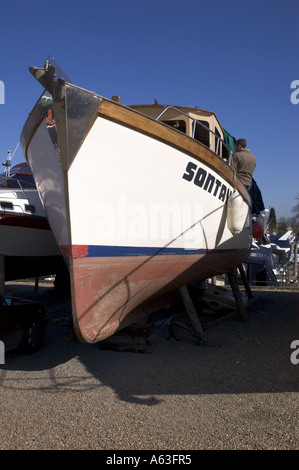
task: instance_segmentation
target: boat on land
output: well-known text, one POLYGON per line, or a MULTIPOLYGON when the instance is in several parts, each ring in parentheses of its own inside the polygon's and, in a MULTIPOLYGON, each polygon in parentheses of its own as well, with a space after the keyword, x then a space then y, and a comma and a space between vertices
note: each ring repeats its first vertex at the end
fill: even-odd
POLYGON ((56 67, 47 61, 43 68, 30 67, 30 71, 45 89, 31 112, 23 128, 21 142, 24 154, 32 170, 53 233, 69 268, 74 328, 79 340, 90 343, 101 341, 128 325, 141 321, 154 311, 169 303, 179 288, 231 270, 249 256, 252 237, 250 196, 231 168, 232 152, 225 142, 225 132, 214 113, 197 108, 154 104, 126 106, 116 96, 110 99, 77 86, 58 75, 56 67))
POLYGON ((4 277, 5 281, 55 274, 59 271, 65 271, 65 263, 50 227, 44 209, 37 191, 32 173, 28 163, 22 162, 0 175, 0 234, 1 244, 0 253, 4 258, 4 277))

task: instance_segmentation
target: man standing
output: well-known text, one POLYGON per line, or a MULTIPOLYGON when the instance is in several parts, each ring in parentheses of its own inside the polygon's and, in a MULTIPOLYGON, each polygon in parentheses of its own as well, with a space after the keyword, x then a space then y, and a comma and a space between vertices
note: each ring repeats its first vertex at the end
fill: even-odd
POLYGON ((238 139, 235 144, 236 148, 236 152, 234 160, 235 162, 235 169, 238 177, 245 187, 249 190, 252 184, 252 175, 254 170, 256 166, 256 158, 250 151, 247 147, 247 143, 245 139, 238 139))

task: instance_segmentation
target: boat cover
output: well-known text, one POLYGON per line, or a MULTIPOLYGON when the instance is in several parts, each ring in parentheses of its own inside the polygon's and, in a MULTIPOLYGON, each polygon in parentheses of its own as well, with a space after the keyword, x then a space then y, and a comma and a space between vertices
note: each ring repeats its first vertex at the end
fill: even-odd
POLYGON ((229 148, 232 152, 234 155, 236 151, 235 144, 235 139, 230 135, 228 131, 223 128, 222 127, 223 133, 223 138, 225 143, 229 148))

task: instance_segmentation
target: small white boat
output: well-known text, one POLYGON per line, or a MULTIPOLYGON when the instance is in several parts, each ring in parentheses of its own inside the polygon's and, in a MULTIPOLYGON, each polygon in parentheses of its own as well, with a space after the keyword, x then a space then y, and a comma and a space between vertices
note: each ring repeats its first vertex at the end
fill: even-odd
POLYGON ((64 269, 64 261, 50 227, 35 184, 29 165, 25 161, 13 167, 8 174, 7 172, 0 175, 0 254, 4 256, 5 281, 53 274, 64 269))
POLYGON ((227 159, 230 153, 224 142, 224 131, 214 113, 195 108, 154 105, 127 106, 76 86, 62 79, 57 79, 55 68, 47 62, 42 69, 31 68, 31 72, 47 90, 33 109, 22 131, 21 142, 24 154, 31 167, 53 233, 69 267, 71 281, 72 307, 75 330, 80 340, 88 342, 100 341, 126 326, 141 319, 170 300, 178 288, 231 270, 248 257, 252 240, 251 217, 251 203, 249 194, 233 172, 227 159))

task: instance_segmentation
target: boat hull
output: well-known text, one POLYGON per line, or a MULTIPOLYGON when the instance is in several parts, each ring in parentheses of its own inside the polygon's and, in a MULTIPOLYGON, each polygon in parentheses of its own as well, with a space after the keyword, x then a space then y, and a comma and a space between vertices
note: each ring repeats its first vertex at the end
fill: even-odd
MULTIPOLYGON (((5 281, 55 274, 65 271, 65 263, 55 238, 52 232, 48 222, 36 189, 6 189, 0 186, 0 230, 1 248, 0 253, 3 258, 5 264, 0 267, 4 270, 4 277, 5 281)), ((6 181, 10 185, 9 177, 6 181)))
POLYGON ((240 250, 228 259, 227 253, 207 253, 194 256, 174 255, 135 258, 127 257, 121 259, 117 257, 102 258, 80 258, 73 260, 73 294, 78 314, 75 318, 75 325, 78 336, 84 340, 90 342, 101 340, 112 335, 115 331, 132 323, 139 322, 147 318, 150 313, 176 300, 175 293, 179 287, 206 279, 214 275, 227 272, 242 262, 248 251, 240 250))
MULTIPOLYGON (((67 84, 60 96, 67 96, 69 109, 75 109, 75 103, 92 101, 94 111, 89 116, 88 125, 83 121, 84 130, 80 129, 80 118, 65 114, 67 108, 59 101, 54 109, 59 145, 59 159, 56 152, 57 148, 42 119, 38 125, 29 121, 23 132, 23 149, 34 175, 53 233, 70 270, 73 316, 76 333, 79 339, 90 343, 103 340, 128 324, 140 320, 158 307, 169 302, 178 288, 230 270, 247 258, 251 244, 250 200, 244 188, 238 183, 244 202, 242 211, 243 223, 241 231, 233 236, 227 225, 227 199, 235 188, 231 170, 210 151, 192 140, 146 117, 67 84)), ((85 120, 90 108, 86 105, 85 113, 81 110, 85 120)), ((37 115, 34 110, 31 120, 37 115)))
MULTIPOLYGON (((22 215, 15 218, 9 218, 9 223, 3 224, 4 217, 1 215, 0 226, 0 234, 2 245, 2 254, 4 258, 4 276, 6 281, 51 275, 65 272, 65 262, 54 237, 49 227, 44 229, 39 229, 33 225, 27 227, 22 225, 22 215)), ((26 219, 26 223, 30 222, 26 219)), ((45 223, 48 225, 45 218, 45 223)))

